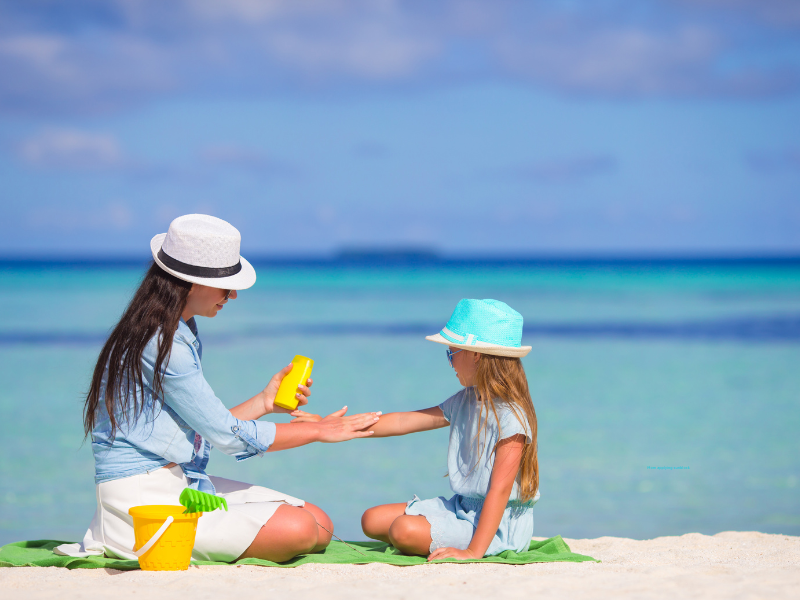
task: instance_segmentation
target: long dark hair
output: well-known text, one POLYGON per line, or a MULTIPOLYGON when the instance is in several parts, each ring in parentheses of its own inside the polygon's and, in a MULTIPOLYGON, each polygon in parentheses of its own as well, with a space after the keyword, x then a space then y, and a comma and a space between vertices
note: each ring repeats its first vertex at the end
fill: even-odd
POLYGON ((144 400, 144 388, 142 375, 141 358, 146 344, 160 331, 152 388, 154 396, 160 399, 162 388, 162 366, 169 361, 173 338, 186 303, 192 284, 177 278, 152 263, 131 301, 103 347, 96 364, 84 409, 84 430, 87 437, 91 434, 96 422, 98 407, 103 402, 110 418, 112 438, 118 429, 117 414, 128 416, 131 407, 134 418, 140 414, 144 400), (137 384, 142 391, 141 398, 130 392, 137 384), (105 393, 101 395, 103 376, 107 369, 105 393))

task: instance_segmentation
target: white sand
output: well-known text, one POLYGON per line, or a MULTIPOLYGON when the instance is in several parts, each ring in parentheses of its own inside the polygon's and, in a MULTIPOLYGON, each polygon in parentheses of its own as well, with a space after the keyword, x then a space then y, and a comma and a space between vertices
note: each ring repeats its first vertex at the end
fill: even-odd
POLYGON ((485 564, 449 564, 397 567, 386 565, 308 565, 291 569, 256 567, 194 567, 182 572, 126 572, 110 570, 70 570, 59 568, 0 568, 0 599, 21 598, 179 600, 253 600, 259 598, 303 600, 331 599, 458 598, 552 598, 719 598, 800 598, 800 537, 749 532, 726 532, 711 536, 693 534, 642 541, 608 537, 584 540, 566 540, 573 551, 599 558, 603 563, 546 563, 517 566, 485 564))

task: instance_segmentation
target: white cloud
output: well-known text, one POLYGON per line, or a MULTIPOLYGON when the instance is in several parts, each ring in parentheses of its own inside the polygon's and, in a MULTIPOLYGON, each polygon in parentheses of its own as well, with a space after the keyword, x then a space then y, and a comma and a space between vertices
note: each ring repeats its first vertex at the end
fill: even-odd
POLYGON ((27 163, 39 167, 79 169, 102 169, 120 167, 124 160, 123 152, 116 138, 110 134, 96 133, 67 129, 53 129, 44 131, 19 143, 17 149, 18 156, 27 163))
MULTIPOLYGON (((260 23, 272 21, 292 15, 310 14, 315 15, 325 14, 331 16, 346 10, 346 2, 339 0, 226 0, 222 3, 218 0, 187 0, 177 3, 182 9, 201 21, 217 22, 223 20, 246 23, 260 23)), ((129 10, 140 10, 142 4, 140 0, 126 0, 129 10)))
POLYGON ((772 25, 780 27, 792 27, 800 24, 800 3, 796 0, 682 0, 683 3, 695 9, 704 6, 715 9, 721 14, 739 11, 750 17, 754 17, 772 25))
POLYGON ((640 0, 622 0, 610 3, 556 3, 533 0, 403 2, 392 0, 180 0, 73 0, 51 15, 37 3, 0 3, 3 25, 0 35, 0 110, 11 112, 69 113, 106 111, 168 94, 227 90, 231 94, 295 93, 324 85, 436 85, 443 81, 487 80, 522 81, 541 88, 574 95, 589 94, 624 97, 749 96, 800 90, 800 74, 794 33, 800 21, 798 0, 698 0, 694 2, 651 2, 642 7, 640 0), (744 56, 762 57, 747 68, 740 59, 744 56))
POLYGON ((17 58, 37 65, 50 65, 64 49, 64 41, 58 37, 50 35, 17 35, 0 39, 0 55, 17 58))
POLYGON ((298 67, 317 78, 337 72, 372 79, 388 79, 411 74, 441 51, 440 43, 432 38, 406 31, 399 31, 388 26, 384 23, 369 23, 348 31, 343 35, 323 37, 295 31, 283 31, 269 37, 267 44, 271 51, 280 61, 298 67))
POLYGON ((125 231, 131 229, 136 220, 133 212, 123 200, 113 200, 102 206, 88 209, 84 207, 57 205, 36 208, 27 213, 26 223, 31 229, 41 232, 50 232, 58 234, 103 231, 125 231))
POLYGON ((207 171, 209 167, 233 167, 250 171, 257 174, 270 176, 279 175, 291 175, 296 173, 297 169, 293 166, 284 161, 271 157, 259 149, 240 145, 235 143, 220 143, 203 147, 199 153, 200 160, 203 164, 203 169, 207 171))
POLYGON ((693 94, 717 84, 718 77, 709 76, 709 72, 720 51, 720 41, 712 31, 697 27, 688 27, 669 33, 654 32, 641 28, 599 28, 594 31, 570 27, 542 32, 532 40, 513 38, 498 42, 497 51, 503 63, 515 72, 532 81, 571 91, 618 95, 693 94))

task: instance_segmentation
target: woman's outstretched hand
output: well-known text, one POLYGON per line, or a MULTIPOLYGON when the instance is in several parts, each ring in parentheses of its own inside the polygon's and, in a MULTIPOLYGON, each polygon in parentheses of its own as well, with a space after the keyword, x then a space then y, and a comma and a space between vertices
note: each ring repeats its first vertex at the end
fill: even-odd
POLYGON ((303 411, 304 416, 302 421, 276 424, 276 436, 268 451, 273 452, 301 446, 315 442, 333 443, 372 436, 374 432, 370 429, 380 420, 380 412, 365 413, 351 416, 344 416, 347 410, 347 406, 323 418, 303 411))
POLYGON ((379 420, 381 412, 364 413, 345 417, 347 410, 347 405, 341 409, 333 413, 318 421, 318 424, 320 428, 318 441, 326 443, 332 443, 345 441, 357 438, 368 437, 374 434, 368 429, 379 420))
MULTIPOLYGON (((291 413, 292 411, 279 406, 274 406, 274 401, 283 378, 292 370, 293 364, 290 363, 273 376, 265 389, 261 392, 264 414, 270 414, 274 412, 283 413, 291 413)), ((313 379, 309 378, 305 385, 299 385, 295 397, 298 401, 298 406, 303 406, 307 404, 310 393, 310 388, 313 383, 313 379)))

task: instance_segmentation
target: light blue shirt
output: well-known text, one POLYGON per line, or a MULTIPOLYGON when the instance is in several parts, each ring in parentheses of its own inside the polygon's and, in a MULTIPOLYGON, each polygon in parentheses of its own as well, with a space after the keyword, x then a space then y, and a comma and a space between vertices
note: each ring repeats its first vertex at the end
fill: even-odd
MULTIPOLYGON (((111 438, 110 420, 104 404, 100 403, 95 426, 91 433, 97 483, 144 473, 174 462, 180 465, 193 487, 213 494, 214 488, 205 472, 211 448, 215 447, 239 460, 263 455, 275 439, 276 425, 265 421, 243 421, 235 418, 215 394, 204 378, 201 363, 202 347, 194 320, 185 322, 181 319, 174 337, 168 364, 163 369, 162 402, 153 394, 152 385, 158 348, 158 333, 149 341, 144 350, 141 361, 144 389, 131 384, 130 395, 136 394, 140 402, 144 393, 142 412, 134 419, 132 409, 116 415, 118 427, 115 437, 111 438)), ((101 399, 105 393, 107 370, 101 388, 101 399)))
MULTIPOLYGON (((476 390, 471 387, 463 389, 438 406, 450 424, 450 434, 448 452, 448 472, 450 485, 453 492, 467 498, 484 499, 488 493, 495 456, 494 452, 496 444, 503 439, 519 434, 525 435, 528 443, 532 442, 526 418, 521 413, 522 423, 503 400, 495 400, 494 404, 497 414, 496 419, 493 411, 484 409, 480 416, 482 403, 476 402, 476 390)), ((508 502, 516 502, 519 498, 519 485, 515 480, 508 502)), ((539 499, 538 490, 536 496, 530 501, 531 505, 539 499)))

